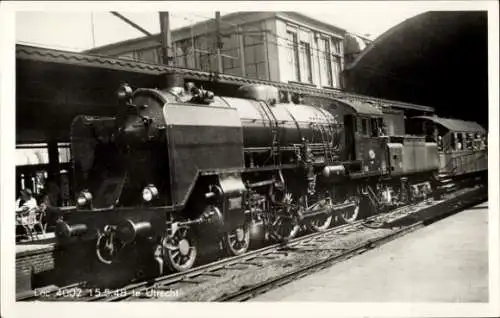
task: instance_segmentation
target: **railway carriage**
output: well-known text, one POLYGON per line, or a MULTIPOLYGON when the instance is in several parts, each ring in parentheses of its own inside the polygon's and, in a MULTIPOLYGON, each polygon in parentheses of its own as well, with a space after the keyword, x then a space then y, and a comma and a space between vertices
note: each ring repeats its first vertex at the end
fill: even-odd
POLYGON ((487 132, 483 127, 474 122, 455 119, 443 118, 435 116, 418 116, 412 118, 414 128, 418 134, 426 135, 428 139, 434 140, 438 143, 439 151, 440 173, 447 174, 454 177, 477 173, 482 173, 486 172, 488 167, 487 158, 487 132))
POLYGON ((238 255, 246 252, 253 237, 260 235, 266 239, 284 241, 294 237, 302 228, 321 232, 330 226, 335 215, 347 223, 356 220, 363 205, 378 209, 389 208, 432 195, 432 174, 438 171, 437 145, 422 137, 405 135, 403 113, 387 111, 359 101, 347 99, 328 99, 321 105, 307 105, 272 86, 256 85, 241 86, 235 97, 222 97, 194 87, 187 92, 177 86, 164 89, 132 89, 125 84, 118 92, 123 111, 111 118, 80 116, 74 119, 71 131, 73 160, 76 186, 79 191, 76 209, 64 213, 58 221, 56 235, 60 241, 95 241, 96 257, 104 264, 118 263, 140 253, 156 265, 159 273, 166 269, 181 271, 191 268, 204 244, 221 244, 229 255, 238 255))

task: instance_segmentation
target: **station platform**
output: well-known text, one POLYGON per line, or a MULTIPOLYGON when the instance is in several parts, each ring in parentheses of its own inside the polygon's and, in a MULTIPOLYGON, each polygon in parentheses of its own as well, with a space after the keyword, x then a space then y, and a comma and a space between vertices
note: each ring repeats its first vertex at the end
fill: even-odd
POLYGON ((39 235, 38 239, 20 242, 16 243, 16 292, 20 292, 30 290, 35 287, 33 284, 33 280, 34 276, 47 271, 53 270, 55 266, 54 263, 54 252, 56 248, 54 233, 48 233, 43 235, 39 235))
POLYGON ((44 252, 48 250, 53 250, 56 243, 44 241, 39 241, 41 242, 31 242, 29 243, 16 245, 16 257, 19 257, 24 256, 27 254, 34 254, 44 252))
POLYGON ((33 244, 37 244, 38 242, 53 241, 55 242, 56 238, 54 232, 48 232, 44 233, 41 233, 33 234, 33 238, 27 235, 22 236, 19 240, 16 241, 16 246, 26 245, 33 244))
POLYGON ((365 253, 256 297, 250 301, 318 301, 341 302, 488 302, 488 203, 486 202, 429 225, 365 253))

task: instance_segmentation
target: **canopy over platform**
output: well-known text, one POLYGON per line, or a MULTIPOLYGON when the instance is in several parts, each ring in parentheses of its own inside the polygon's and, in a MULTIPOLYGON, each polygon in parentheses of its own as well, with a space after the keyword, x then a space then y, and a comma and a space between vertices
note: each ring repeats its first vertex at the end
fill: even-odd
POLYGON ((475 122, 470 121, 466 121, 454 119, 442 118, 434 116, 416 116, 415 119, 419 119, 428 120, 438 124, 444 127, 452 132, 456 132, 479 133, 486 133, 486 130, 480 125, 475 122))
POLYGON ((74 117, 83 114, 98 116, 112 116, 117 113, 119 105, 116 96, 116 90, 123 82, 127 82, 134 89, 140 87, 157 88, 165 85, 165 74, 175 73, 187 80, 195 81, 218 94, 235 91, 239 87, 246 84, 259 84, 275 86, 280 90, 327 98, 351 98, 365 102, 372 102, 381 107, 395 107, 401 109, 417 111, 419 115, 433 113, 434 109, 430 107, 352 94, 337 90, 326 90, 300 85, 256 80, 229 75, 205 72, 194 70, 93 55, 21 45, 16 45, 16 143, 38 143, 53 140, 65 142, 69 141, 69 127, 74 117))

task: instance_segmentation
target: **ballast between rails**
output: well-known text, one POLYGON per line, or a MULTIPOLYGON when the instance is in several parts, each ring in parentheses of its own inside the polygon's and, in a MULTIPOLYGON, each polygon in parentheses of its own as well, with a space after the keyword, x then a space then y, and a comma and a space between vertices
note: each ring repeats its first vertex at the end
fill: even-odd
POLYGON ((300 268, 285 275, 260 283, 258 283, 253 286, 248 286, 234 293, 225 294, 215 300, 219 302, 234 301, 245 301, 270 290, 286 284, 296 279, 313 273, 347 259, 365 252, 416 230, 434 221, 447 216, 464 208, 481 202, 484 198, 480 196, 479 198, 476 197, 468 198, 463 201, 456 202, 458 198, 453 198, 448 201, 443 202, 444 207, 441 207, 441 203, 431 209, 443 208, 445 212, 430 217, 426 217, 408 226, 402 228, 386 236, 366 242, 321 261, 312 264, 304 268, 300 268))
MULTIPOLYGON (((250 263, 259 257, 275 257, 284 250, 300 246, 304 244, 318 244, 323 239, 332 239, 337 234, 354 232, 371 227, 375 229, 387 224, 407 218, 416 217, 408 226, 403 226, 398 230, 393 232, 388 235, 348 248, 325 260, 320 261, 306 267, 297 269, 291 272, 264 282, 258 282, 235 293, 231 292, 218 297, 216 301, 244 300, 277 286, 284 284, 292 279, 317 270, 329 265, 363 252, 375 246, 396 238, 422 226, 423 224, 450 214, 466 205, 483 199, 485 196, 483 187, 477 187, 473 189, 466 189, 447 195, 445 199, 433 203, 431 199, 418 203, 419 206, 424 205, 424 207, 416 210, 413 206, 405 206, 386 213, 372 216, 366 219, 336 227, 324 232, 310 234, 290 240, 287 244, 274 244, 258 250, 251 251, 243 255, 229 258, 197 267, 185 272, 168 275, 151 280, 133 284, 120 288, 121 294, 103 294, 91 297, 83 292, 81 297, 77 299, 64 297, 45 298, 40 300, 71 301, 120 301, 133 299, 132 290, 137 294, 147 294, 148 289, 155 288, 165 289, 176 283, 188 282, 195 277, 208 276, 221 276, 212 273, 219 269, 236 268, 240 264, 250 263)), ((76 284, 64 288, 75 288, 76 284)))
MULTIPOLYGON (((285 244, 280 243, 272 244, 256 250, 252 250, 243 255, 235 256, 199 266, 186 271, 158 277, 152 280, 143 281, 125 286, 119 290, 131 291, 138 289, 146 289, 157 284, 170 285, 179 282, 220 269, 247 261, 259 256, 264 256, 270 254, 284 247, 290 247, 315 238, 322 237, 331 232, 340 232, 346 230, 360 228, 364 226, 368 223, 375 223, 383 216, 393 216, 397 218, 398 215, 406 213, 410 211, 410 207, 406 206, 389 212, 383 215, 374 215, 365 219, 356 221, 349 224, 344 224, 331 229, 326 232, 317 232, 294 238, 285 244)), ((88 296, 92 288, 85 288, 86 282, 79 282, 58 288, 45 288, 49 290, 41 298, 32 293, 29 295, 19 295, 16 300, 43 300, 66 301, 72 300, 85 301, 118 301, 129 296, 108 296, 104 293, 98 293, 101 295, 88 296), (79 289, 80 296, 78 300, 73 297, 63 297, 75 289, 79 289)))

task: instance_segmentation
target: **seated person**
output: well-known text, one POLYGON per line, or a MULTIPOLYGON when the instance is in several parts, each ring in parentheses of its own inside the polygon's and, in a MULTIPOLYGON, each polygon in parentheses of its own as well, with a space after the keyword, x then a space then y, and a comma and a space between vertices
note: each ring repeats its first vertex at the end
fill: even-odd
POLYGON ((38 208, 36 200, 33 196, 30 189, 25 189, 21 191, 20 198, 17 199, 15 204, 16 210, 16 219, 15 217, 16 225, 16 235, 18 232, 17 226, 23 226, 28 224, 29 220, 30 212, 34 211, 38 208))
POLYGON ((33 196, 32 191, 29 189, 23 189, 20 194, 20 196, 16 201, 16 212, 26 212, 32 209, 36 209, 38 205, 36 200, 33 196))

